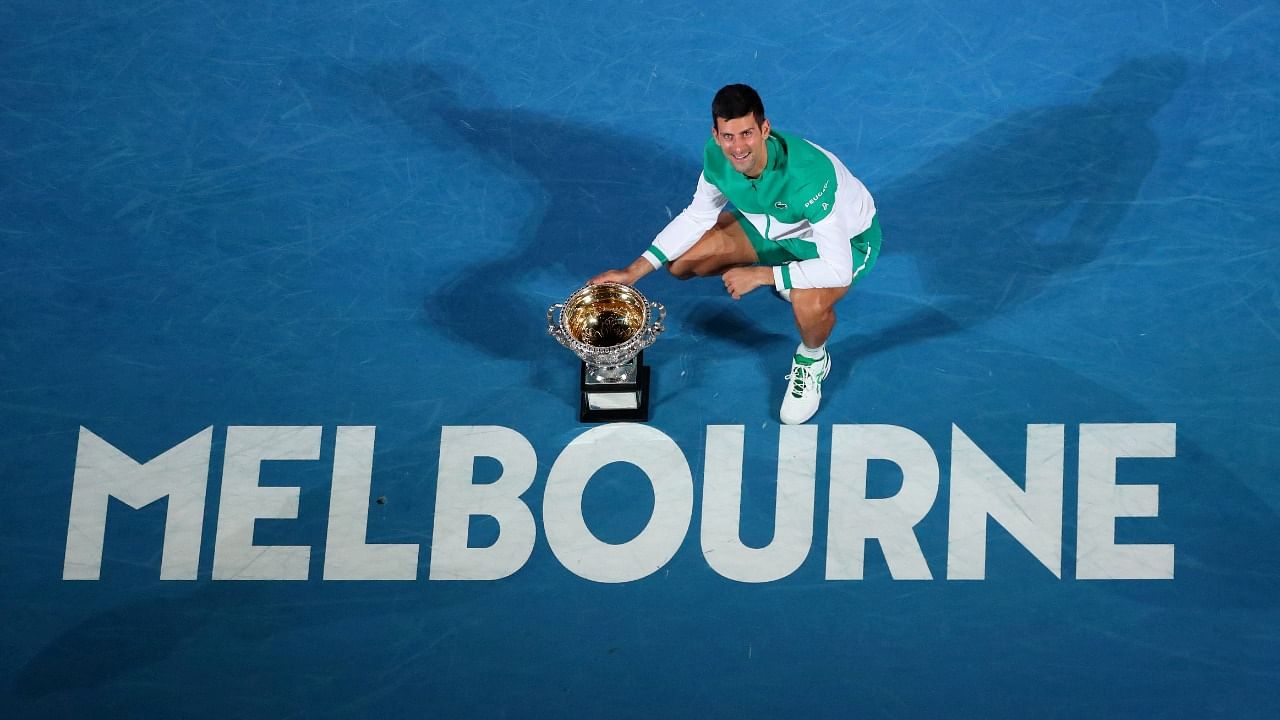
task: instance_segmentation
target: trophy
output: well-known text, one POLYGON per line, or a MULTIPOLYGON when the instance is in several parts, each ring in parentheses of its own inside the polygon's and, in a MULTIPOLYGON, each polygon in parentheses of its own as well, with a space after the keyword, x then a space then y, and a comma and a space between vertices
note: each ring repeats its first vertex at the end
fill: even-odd
POLYGON ((643 350, 652 344, 664 329, 665 309, 661 303, 648 301, 636 288, 620 283, 607 282, 579 288, 565 302, 552 305, 547 311, 548 333, 581 359, 579 418, 581 422, 648 421, 649 407, 649 368, 643 364, 643 350))

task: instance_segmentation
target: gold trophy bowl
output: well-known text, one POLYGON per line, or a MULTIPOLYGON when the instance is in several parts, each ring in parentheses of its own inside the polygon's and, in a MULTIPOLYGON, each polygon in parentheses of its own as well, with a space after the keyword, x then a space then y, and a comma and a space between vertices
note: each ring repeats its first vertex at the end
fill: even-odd
POLYGON ((646 420, 648 415, 648 369, 643 363, 641 354, 664 331, 665 309, 662 304, 650 301, 634 287, 619 283, 607 282, 581 287, 564 302, 552 305, 547 312, 548 331, 556 340, 576 354, 582 362, 582 396, 579 417, 584 423, 617 420, 646 420))

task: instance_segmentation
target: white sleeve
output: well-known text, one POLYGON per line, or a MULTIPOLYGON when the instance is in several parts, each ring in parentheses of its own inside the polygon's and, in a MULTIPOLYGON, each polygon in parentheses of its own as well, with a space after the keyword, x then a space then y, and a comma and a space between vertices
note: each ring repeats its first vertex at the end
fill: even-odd
MULTIPOLYGON (((836 157, 823 150, 832 161, 836 171, 837 185, 832 211, 816 222, 812 222, 812 239, 816 246, 818 257, 774 267, 774 282, 777 289, 806 288, 846 287, 851 284, 855 275, 855 263, 850 240, 868 229, 873 222, 876 212, 873 198, 862 183, 850 173, 836 157)), ((869 258, 859 255, 855 262, 863 263, 869 258)))
POLYGON ((672 220, 656 237, 643 256, 656 268, 675 260, 688 250, 708 230, 714 225, 721 211, 727 204, 727 198, 717 187, 707 181, 704 175, 700 173, 696 190, 690 205, 672 220))
POLYGON ((851 284, 853 276, 853 258, 851 252, 849 227, 834 212, 812 226, 813 232, 812 238, 817 247, 818 257, 801 261, 795 261, 774 267, 774 284, 777 289, 845 287, 851 284))

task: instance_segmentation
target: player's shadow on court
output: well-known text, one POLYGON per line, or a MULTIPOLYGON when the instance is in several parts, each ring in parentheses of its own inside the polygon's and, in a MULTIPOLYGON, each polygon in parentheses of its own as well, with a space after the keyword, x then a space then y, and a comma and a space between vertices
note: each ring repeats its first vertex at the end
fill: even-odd
MULTIPOLYGON (((886 187, 872 189, 885 233, 884 257, 902 252, 913 256, 924 291, 920 309, 897 326, 837 342, 847 356, 858 357, 960 330, 1011 310, 1042 292, 1056 277, 1082 271, 1100 257, 1130 207, 1161 151, 1150 122, 1186 80, 1186 62, 1174 55, 1128 60, 1110 73, 1084 103, 1029 110, 1008 117, 886 187)), ((855 289, 851 306, 856 317, 855 289)))
MULTIPOLYGON (((1110 73, 1079 103, 1025 111, 1001 120, 886 187, 872 187, 885 233, 885 258, 901 253, 913 257, 925 295, 914 315, 884 329, 859 333, 857 327, 858 288, 848 298, 833 350, 850 361, 836 363, 835 389, 858 357, 964 330, 1021 306, 1051 285, 1088 270, 1103 254, 1162 150, 1150 123, 1186 80, 1187 64, 1175 55, 1128 60, 1110 73)), ((550 343, 539 323, 547 302, 520 289, 521 278, 535 272, 552 273, 566 282, 566 292, 599 270, 631 261, 667 220, 662 208, 678 213, 690 196, 699 170, 697 148, 673 148, 620 134, 616 128, 583 124, 531 112, 491 106, 483 100, 483 83, 454 68, 377 66, 360 71, 341 71, 330 80, 349 93, 370 94, 425 139, 443 145, 463 143, 505 175, 529 180, 545 202, 505 251, 461 269, 424 303, 432 322, 489 355, 521 359, 533 357, 550 343), (502 333, 493 333, 493 318, 505 319, 502 333), (463 101, 460 86, 472 93, 463 101)), ((690 295, 670 303, 676 321, 731 348, 764 355, 794 343, 793 326, 761 326, 758 318, 731 304, 717 279, 704 279, 678 286, 690 295)), ((1220 537, 1180 550, 1194 565, 1180 565, 1183 579, 1210 594, 1214 578, 1248 576, 1236 541, 1220 537)), ((1273 514, 1261 509, 1241 525, 1240 539, 1272 535, 1273 514)), ((1258 500, 1236 481, 1220 483, 1213 491, 1235 504, 1257 508, 1258 500)), ((1106 392, 1060 368, 1058 379, 1079 386, 1083 398, 1106 392)), ((1199 607, 1213 605, 1214 598, 1189 592, 1162 601, 1199 607)), ((1220 600, 1246 606, 1258 603, 1256 588, 1242 588, 1220 600)), ((1181 438, 1179 455, 1214 466, 1192 442, 1181 438)), ((1213 537, 1212 519, 1196 516, 1184 523, 1213 537)), ((459 218, 459 242, 486 217, 459 218)), ((1123 409, 1132 403, 1113 396, 1104 405, 1123 409)), ((814 138, 841 155, 841 147, 832 139, 814 138)), ((761 357, 761 378, 768 376, 771 358, 761 357)), ((843 154, 857 175, 859 159, 843 154)), ((502 212, 501 203, 490 203, 485 212, 502 212)))
MULTIPOLYGON (((326 79, 329 89, 362 102, 375 101, 374 113, 392 112, 417 136, 439 147, 464 147, 491 168, 482 174, 502 178, 502 187, 532 197, 539 208, 524 218, 514 217, 500 190, 476 198, 467 217, 442 217, 434 236, 423 243, 474 243, 488 228, 522 222, 515 238, 492 252, 477 252, 475 264, 444 269, 437 275, 442 285, 429 289, 423 305, 428 322, 489 356, 525 361, 556 348, 543 323, 548 304, 563 299, 597 272, 633 260, 665 223, 664 205, 677 213, 689 199, 699 170, 697 153, 637 140, 602 123, 595 126, 519 109, 495 107, 484 101, 484 83, 457 66, 377 65, 361 69, 334 68, 326 79), (530 289, 537 278, 552 278, 558 297, 530 289)), ((439 183, 449 184, 449 168, 440 168, 439 183)), ((475 178, 475 170, 461 170, 461 176, 475 178)))
MULTIPOLYGON (((855 334, 856 321, 837 328, 834 350, 851 359, 963 329, 1009 311, 1039 294, 1058 276, 1083 270, 1100 257, 1161 151, 1150 121, 1183 83, 1187 65, 1175 55, 1129 60, 1112 71, 1082 103, 1025 111, 1000 121, 885 188, 872 187, 885 231, 885 258, 901 252, 913 256, 924 291, 919 311, 884 331, 855 334)), ((418 65, 379 65, 361 69, 334 69, 326 82, 344 95, 371 98, 432 144, 468 146, 507 180, 523 180, 544 206, 525 220, 514 242, 470 266, 446 269, 423 303, 429 322, 490 356, 525 360, 548 346, 541 322, 549 298, 531 293, 521 282, 536 274, 562 279, 566 293, 598 271, 630 262, 668 219, 662 208, 677 213, 688 200, 698 173, 698 148, 674 148, 627 136, 603 124, 596 126, 485 103, 483 83, 459 68, 418 65)), ((435 241, 467 242, 505 210, 500 197, 476 204, 474 217, 446 218, 435 241)), ((686 316, 694 330, 740 346, 743 328, 702 321, 724 317, 724 313, 697 310, 687 305, 671 309, 686 316)), ((682 285, 680 291, 721 301, 723 290, 713 278, 682 285)), ((856 319, 856 288, 843 315, 856 319)), ((838 384, 851 363, 840 363, 833 379, 838 384)), ((787 328, 760 328, 761 334, 791 333, 787 328)), ((857 174, 858 159, 846 157, 857 174)), ((840 154, 838 143, 824 140, 840 154)))

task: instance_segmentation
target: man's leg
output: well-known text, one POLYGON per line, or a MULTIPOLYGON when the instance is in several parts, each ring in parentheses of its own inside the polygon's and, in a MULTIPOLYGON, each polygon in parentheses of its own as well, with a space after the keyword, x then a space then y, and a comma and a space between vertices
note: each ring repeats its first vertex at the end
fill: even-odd
POLYGON ((847 292, 849 288, 791 289, 793 312, 802 341, 794 356, 788 386, 780 411, 780 419, 784 424, 797 424, 805 422, 817 411, 821 397, 821 384, 830 371, 831 360, 825 346, 836 320, 835 305, 847 292))
POLYGON ((671 274, 680 279, 718 275, 731 268, 755 264, 759 260, 755 250, 733 213, 721 212, 715 225, 709 230, 687 251, 669 265, 668 269, 671 274))
POLYGON ((848 292, 849 287, 835 288, 791 289, 791 299, 794 317, 803 343, 810 348, 820 348, 829 337, 836 321, 835 304, 848 292))

